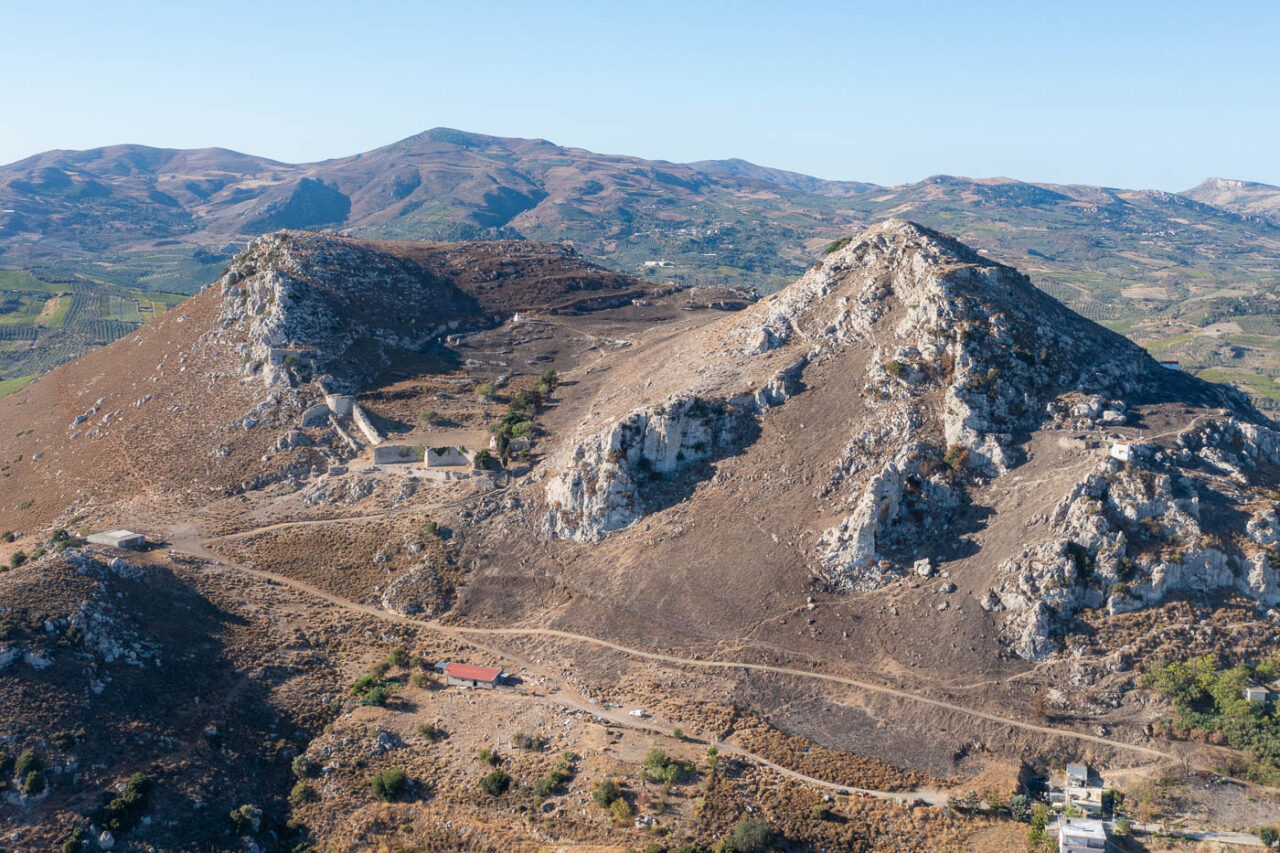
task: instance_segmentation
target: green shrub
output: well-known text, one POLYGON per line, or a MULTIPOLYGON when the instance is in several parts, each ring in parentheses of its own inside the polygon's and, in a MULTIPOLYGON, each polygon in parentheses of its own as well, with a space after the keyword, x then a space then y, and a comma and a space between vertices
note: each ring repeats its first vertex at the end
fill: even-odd
POLYGON ((37 770, 32 770, 26 776, 22 788, 22 792, 23 796, 36 796, 44 792, 47 786, 46 780, 41 772, 37 770))
POLYGON ((494 770, 480 780, 480 786, 483 792, 492 797, 498 797, 505 793, 509 788, 511 781, 510 775, 505 771, 500 768, 494 770))
POLYGON ((846 236, 838 239, 827 245, 823 251, 823 255, 825 256, 837 251, 847 246, 852 240, 852 236, 846 236))
POLYGON ((23 550, 18 550, 11 555, 10 560, 10 567, 15 569, 25 564, 28 560, 28 556, 23 550))
POLYGON ((386 660, 395 667, 404 668, 408 667, 410 663, 410 657, 406 649, 402 646, 396 646, 389 654, 386 660))
POLYGON ((540 383, 548 388, 548 394, 556 388, 558 384, 558 373, 552 368, 547 368, 540 376, 540 383))
POLYGON ((599 806, 606 809, 622 796, 621 790, 615 781, 611 779, 604 779, 598 783, 592 794, 592 801, 599 806))
POLYGON ((969 460, 969 450, 962 445, 951 445, 947 450, 944 456, 944 462, 956 471, 962 471, 967 468, 969 460))
POLYGON ((305 755, 298 755, 291 761, 291 770, 295 778, 300 779, 304 779, 313 775, 314 767, 311 761, 305 755))
POLYGON ((429 520, 424 525, 424 533, 429 536, 438 536, 439 532, 439 527, 437 522, 433 520, 429 520))
POLYGON ((1132 823, 1127 819, 1122 817, 1116 819, 1113 823, 1113 829, 1116 834, 1124 836, 1130 834, 1132 830, 1132 823))
POLYGON ((500 763, 501 758, 497 752, 489 748, 483 748, 477 752, 478 758, 491 766, 495 766, 500 763))
POLYGON ((237 834, 244 835, 257 831, 261 821, 262 813, 261 809, 251 804, 243 804, 230 812, 229 817, 237 834))
POLYGON ((409 780, 404 770, 398 768, 394 768, 375 775, 371 781, 371 788, 374 795, 381 800, 389 802, 394 800, 401 796, 408 788, 409 780))
POLYGON ((481 449, 476 452, 473 458, 473 466, 475 469, 482 470, 487 468, 492 456, 491 452, 487 449, 481 449))
POLYGON ((1265 847, 1274 847, 1280 839, 1280 832, 1274 826, 1263 826, 1258 828, 1257 835, 1265 847))
POLYGON ((766 821, 758 818, 750 818, 739 822, 722 844, 722 850, 726 853, 763 853, 773 848, 774 830, 766 821))
POLYGON ((907 366, 901 361, 895 359, 885 363, 885 368, 888 373, 895 378, 899 378, 903 376, 907 366))
POLYGON ((293 787, 289 796, 289 800, 294 806, 298 806, 318 800, 319 796, 312 785, 303 781, 299 781, 293 787))
POLYGON ((150 792, 153 786, 151 778, 141 773, 135 773, 127 782, 123 792, 103 805, 96 813, 94 819, 97 824, 115 833, 126 832, 136 826, 148 808, 150 792))
POLYGON ((33 751, 27 750, 22 753, 15 762, 14 767, 15 774, 20 777, 25 777, 30 771, 42 769, 43 764, 33 751))
POLYGON ((1010 816, 1014 821, 1023 822, 1027 820, 1030 814, 1029 802, 1027 796, 1022 794, 1012 796, 1009 803, 1009 808, 1010 816))
POLYGON ((477 395, 486 398, 491 398, 494 394, 494 385, 487 383, 476 386, 474 390, 477 395))

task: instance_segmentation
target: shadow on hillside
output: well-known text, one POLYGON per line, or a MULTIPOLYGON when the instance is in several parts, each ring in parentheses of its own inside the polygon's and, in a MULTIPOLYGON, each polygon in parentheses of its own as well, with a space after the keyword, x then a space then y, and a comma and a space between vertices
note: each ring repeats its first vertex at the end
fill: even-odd
MULTIPOLYGON (((291 756, 305 748, 307 722, 296 709, 279 705, 273 689, 298 677, 291 667, 263 665, 270 642, 248 617, 220 607, 163 566, 147 565, 135 579, 103 569, 101 586, 82 604, 93 614, 83 632, 68 631, 52 650, 53 665, 41 670, 24 667, 13 673, 0 712, 0 731, 26 731, 47 765, 73 758, 82 766, 104 767, 107 776, 122 778, 141 771, 154 778, 148 812, 159 817, 150 836, 166 848, 198 843, 216 845, 225 831, 228 811, 246 802, 261 806, 268 815, 286 815, 291 756), (74 732, 74 743, 58 751, 47 745, 49 736, 58 732, 74 732)), ((111 795, 76 776, 49 776, 53 791, 93 802, 111 795)), ((57 585, 52 569, 42 583, 57 585)), ((39 593, 27 597, 39 608, 39 593)))
POLYGON ((759 416, 752 414, 731 413, 724 416, 729 419, 729 439, 712 449, 708 457, 687 463, 680 469, 670 472, 642 471, 637 475, 638 493, 647 513, 654 513, 678 504, 691 497, 700 483, 715 475, 715 463, 727 458, 739 455, 758 440, 762 432, 759 416))

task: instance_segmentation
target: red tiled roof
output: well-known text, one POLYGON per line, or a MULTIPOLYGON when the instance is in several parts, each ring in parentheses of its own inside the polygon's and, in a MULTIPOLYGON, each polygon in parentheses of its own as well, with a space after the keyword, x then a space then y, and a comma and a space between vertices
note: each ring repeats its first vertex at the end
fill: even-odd
POLYGON ((450 677, 481 682, 490 682, 495 681, 501 673, 500 669, 460 663, 449 663, 446 667, 446 675, 450 677))

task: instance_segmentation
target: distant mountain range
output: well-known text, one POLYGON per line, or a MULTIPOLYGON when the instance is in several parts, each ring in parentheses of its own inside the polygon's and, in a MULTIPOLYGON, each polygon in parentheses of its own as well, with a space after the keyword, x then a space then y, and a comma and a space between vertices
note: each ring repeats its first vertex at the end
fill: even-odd
MULTIPOLYGON (((49 151, 0 168, 0 269, 0 298, 13 308, 7 316, 0 304, 0 378, 30 375, 116 336, 212 280, 250 237, 281 228, 321 229, 392 240, 521 239, 571 242, 586 257, 620 271, 693 282, 749 284, 770 292, 810 265, 833 240, 888 217, 906 217, 960 237, 997 260, 1019 266, 1044 290, 1086 315, 1139 338, 1151 330, 1159 340, 1187 332, 1182 323, 1202 324, 1232 315, 1271 316, 1280 263, 1280 188, 1215 179, 1185 193, 938 176, 898 187, 831 181, 732 159, 680 164, 601 154, 539 140, 502 138, 437 128, 367 153, 298 166, 221 149, 185 151, 129 145, 82 151, 49 151), (69 306, 51 301, 61 293, 69 306)), ((1268 353, 1249 368, 1280 373, 1280 356, 1268 353)), ((1220 366, 1206 354, 1185 356, 1206 368, 1220 366)))

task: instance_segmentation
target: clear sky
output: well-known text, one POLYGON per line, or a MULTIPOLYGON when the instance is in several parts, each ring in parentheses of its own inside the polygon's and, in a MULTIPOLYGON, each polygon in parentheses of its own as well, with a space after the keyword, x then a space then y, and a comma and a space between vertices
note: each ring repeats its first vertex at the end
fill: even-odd
POLYGON ((52 148, 87 148, 125 142, 177 147, 220 146, 292 162, 347 156, 441 125, 505 136, 537 137, 598 151, 677 161, 733 157, 830 178, 902 183, 938 173, 1179 190, 1211 175, 1280 183, 1280 2, 1034 2, 698 2, 470 2, 166 0, 0 0, 0 163, 52 148))

